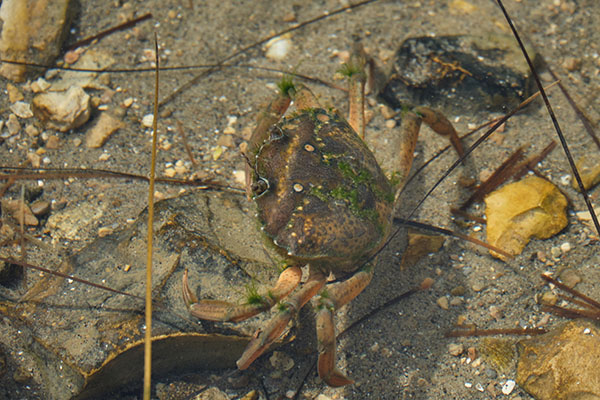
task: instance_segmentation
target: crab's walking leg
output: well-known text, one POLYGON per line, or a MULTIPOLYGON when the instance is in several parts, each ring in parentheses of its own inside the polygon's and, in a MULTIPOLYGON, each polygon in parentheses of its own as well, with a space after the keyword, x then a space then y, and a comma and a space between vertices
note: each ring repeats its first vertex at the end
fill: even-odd
POLYGON ((403 187, 411 167, 414 157, 414 152, 422 121, 425 122, 433 131, 442 136, 448 137, 448 138, 460 157, 464 154, 464 150, 457 133, 451 123, 443 114, 436 110, 426 107, 415 107, 415 108, 407 110, 402 113, 402 119, 400 127, 400 132, 397 140, 398 152, 399 156, 396 159, 396 165, 395 169, 400 175, 400 183, 397 188, 397 196, 403 187))
POLYGON ((248 368, 252 362, 266 351, 269 347, 283 332, 291 318, 313 297, 323 288, 326 282, 326 277, 322 272, 311 270, 309 277, 307 281, 298 292, 293 295, 286 301, 280 304, 278 314, 271 319, 264 330, 258 330, 240 358, 237 362, 238 368, 242 370, 248 368))
POLYGON ((344 386, 354 382, 345 376, 340 370, 335 367, 335 358, 336 338, 334 326, 333 315, 335 311, 356 297, 369 283, 373 275, 373 269, 370 265, 356 273, 345 281, 333 285, 322 291, 321 296, 318 301, 318 310, 316 320, 319 356, 318 363, 318 373, 322 380, 330 386, 335 387, 344 386))
POLYGON ((461 142, 455 129, 449 120, 439 111, 427 107, 421 106, 419 107, 415 107, 412 111, 418 114, 422 119, 433 131, 442 136, 447 136, 460 158, 464 155, 464 150, 461 142))
POLYGON ((233 304, 222 301, 210 300, 203 300, 199 301, 189 288, 187 274, 187 269, 184 273, 183 280, 183 294, 184 300, 189 309, 191 314, 201 319, 215 321, 227 321, 236 322, 244 320, 269 309, 277 302, 284 298, 295 289, 300 281, 302 273, 300 267, 296 266, 290 266, 282 272, 274 288, 268 291, 265 295, 253 297, 251 303, 240 305, 233 304))
POLYGON ((345 72, 348 76, 349 82, 348 94, 349 102, 349 106, 348 121, 351 126, 359 135, 364 141, 365 137, 365 90, 366 74, 364 70, 366 63, 366 57, 362 48, 359 44, 355 44, 355 48, 347 65, 345 72))

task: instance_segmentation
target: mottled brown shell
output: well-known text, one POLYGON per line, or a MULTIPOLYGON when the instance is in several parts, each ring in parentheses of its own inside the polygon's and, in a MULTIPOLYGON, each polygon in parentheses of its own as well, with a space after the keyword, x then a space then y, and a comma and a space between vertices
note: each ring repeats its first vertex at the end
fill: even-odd
POLYGON ((269 137, 257 150, 253 184, 255 200, 258 206, 258 216, 267 235, 291 257, 323 266, 333 271, 345 271, 354 269, 364 259, 380 248, 390 229, 390 218, 394 199, 391 187, 372 153, 345 120, 335 113, 320 109, 308 109, 287 118, 271 128, 269 137))

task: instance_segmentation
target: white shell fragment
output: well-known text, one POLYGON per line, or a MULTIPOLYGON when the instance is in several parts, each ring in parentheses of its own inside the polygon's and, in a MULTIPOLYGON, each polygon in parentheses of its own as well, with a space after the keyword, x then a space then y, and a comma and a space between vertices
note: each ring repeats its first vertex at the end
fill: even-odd
POLYGON ((267 58, 280 61, 285 59, 290 51, 292 47, 292 42, 288 34, 283 36, 277 37, 272 39, 265 44, 266 52, 265 54, 267 58))

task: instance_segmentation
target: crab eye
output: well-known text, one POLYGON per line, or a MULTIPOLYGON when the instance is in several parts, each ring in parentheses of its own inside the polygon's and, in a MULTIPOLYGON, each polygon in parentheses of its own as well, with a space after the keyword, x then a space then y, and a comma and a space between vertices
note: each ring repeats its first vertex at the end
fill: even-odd
POLYGON ((285 136, 283 131, 281 127, 280 127, 276 125, 271 128, 271 129, 269 133, 269 141, 276 141, 281 139, 285 136))
POLYGON ((256 181, 251 184, 251 190, 255 197, 259 197, 265 193, 269 188, 269 184, 267 180, 265 178, 259 177, 256 181))

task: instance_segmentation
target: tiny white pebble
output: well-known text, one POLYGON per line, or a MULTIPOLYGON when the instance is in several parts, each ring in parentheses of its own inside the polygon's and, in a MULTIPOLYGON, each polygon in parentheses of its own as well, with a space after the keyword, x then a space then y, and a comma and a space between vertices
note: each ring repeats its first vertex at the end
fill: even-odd
POLYGON ((464 385, 466 388, 470 388, 472 387, 472 383, 470 382, 465 382, 464 385))
POLYGON ((485 392, 483 391, 485 390, 481 383, 477 383, 475 386, 476 389, 481 392, 485 392))
POLYGON ((145 127, 149 128, 153 126, 154 117, 153 114, 146 114, 142 119, 142 125, 145 127))
POLYGON ((502 387, 502 393, 505 395, 507 395, 511 393, 514 389, 516 384, 514 380, 507 380, 502 387))
POLYGON ((571 182, 572 178, 572 176, 568 174, 566 175, 561 176, 560 181, 561 185, 565 186, 569 186, 571 182))
POLYGON ((585 334, 590 334, 591 330, 589 328, 585 328, 583 332, 585 334))
POLYGON ((564 253, 566 253, 570 251, 571 250, 571 246, 569 242, 565 242, 560 245, 560 250, 564 253))

